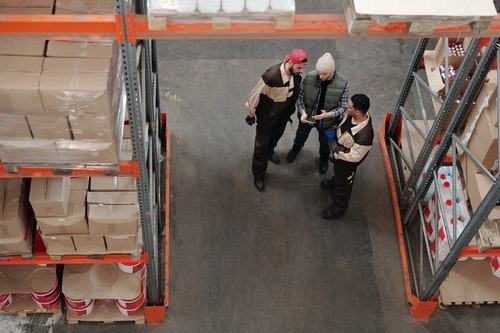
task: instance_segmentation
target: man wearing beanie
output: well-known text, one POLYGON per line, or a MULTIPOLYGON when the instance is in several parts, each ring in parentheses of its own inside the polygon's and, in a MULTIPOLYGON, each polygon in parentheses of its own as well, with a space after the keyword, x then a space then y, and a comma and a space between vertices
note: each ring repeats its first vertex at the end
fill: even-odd
POLYGON ((277 164, 281 163, 279 157, 274 151, 274 149, 283 134, 287 123, 295 110, 295 103, 299 95, 302 78, 301 74, 306 66, 308 60, 306 52, 300 49, 296 49, 284 57, 285 61, 272 66, 265 71, 256 85, 251 91, 245 104, 248 110, 248 115, 245 119, 248 125, 252 125, 257 122, 253 156, 252 163, 252 170, 254 178, 254 185, 260 191, 264 191, 264 177, 267 169, 268 159, 277 164))
POLYGON ((334 128, 340 123, 341 116, 345 113, 348 100, 348 95, 349 91, 347 78, 335 70, 335 63, 331 54, 327 52, 320 57, 316 64, 316 70, 310 71, 303 79, 299 97, 296 103, 297 114, 300 120, 296 133, 293 145, 287 156, 288 163, 292 163, 296 159, 297 155, 305 143, 312 128, 316 128, 318 131, 320 160, 319 169, 320 174, 325 174, 328 168, 328 159, 330 152, 329 143, 326 134, 327 130, 334 128))

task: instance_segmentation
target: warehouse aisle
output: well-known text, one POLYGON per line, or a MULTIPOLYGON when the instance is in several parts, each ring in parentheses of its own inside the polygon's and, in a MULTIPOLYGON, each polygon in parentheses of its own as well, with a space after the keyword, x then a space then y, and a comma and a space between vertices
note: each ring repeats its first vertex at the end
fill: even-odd
POLYGON ((247 112, 242 103, 262 72, 294 48, 305 48, 312 60, 305 71, 313 69, 315 61, 325 50, 333 53, 339 71, 349 77, 350 93, 363 92, 372 98, 371 112, 377 133, 386 113, 393 112, 416 40, 345 40, 341 41, 252 41, 160 42, 161 91, 172 137, 171 204, 171 296, 166 325, 170 332, 467 332, 473 329, 494 329, 500 321, 493 319, 498 310, 496 306, 473 309, 467 306, 458 306, 445 310, 437 309, 427 324, 412 322, 404 294, 402 273, 393 214, 378 138, 366 161, 359 169, 349 210, 340 221, 324 222, 319 216, 331 200, 330 194, 318 186, 323 178, 318 171, 318 149, 317 136, 314 130, 294 164, 286 164, 286 155, 292 143, 298 121, 287 129, 276 150, 282 161, 282 165, 269 164, 264 194, 255 190, 250 166, 255 128, 247 126, 243 119, 247 112))

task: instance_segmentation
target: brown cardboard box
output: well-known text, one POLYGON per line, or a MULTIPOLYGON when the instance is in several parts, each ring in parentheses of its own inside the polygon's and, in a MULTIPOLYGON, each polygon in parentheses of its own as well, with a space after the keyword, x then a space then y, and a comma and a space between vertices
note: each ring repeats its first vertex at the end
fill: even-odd
POLYGON ((117 252, 117 251, 125 253, 136 252, 140 252, 141 248, 142 248, 141 244, 141 240, 139 239, 138 234, 133 235, 108 235, 104 236, 105 238, 107 250, 110 252, 117 252))
POLYGON ((0 55, 15 55, 32 56, 36 56, 40 57, 44 56, 46 45, 46 40, 42 39, 9 39, 0 39, 0 55))
POLYGON ((0 114, 0 137, 5 138, 23 138, 31 140, 32 139, 32 135, 25 115, 18 115, 0 114))
POLYGON ((89 189, 89 185, 90 177, 71 177, 70 180, 70 190, 72 191, 79 190, 83 190, 87 191, 89 189))
POLYGON ((20 8, 20 10, 24 10, 26 6, 27 7, 42 7, 49 8, 51 9, 54 4, 54 0, 24 0, 20 1, 6 0, 0 0, 0 7, 9 7, 20 8))
POLYGON ((121 177, 115 176, 113 177, 91 177, 90 182, 90 190, 93 191, 137 191, 136 179, 132 177, 121 177))
POLYGON ((56 145, 58 153, 58 158, 60 162, 65 163, 97 164, 118 165, 120 159, 119 152, 119 142, 112 141, 110 142, 95 142, 76 140, 68 141, 64 140, 62 141, 57 141, 56 145))
POLYGON ((97 115, 101 116, 114 114, 118 107, 122 92, 122 69, 119 57, 109 58, 45 58, 39 89, 43 102, 46 114, 51 115, 97 115))
POLYGON ((92 116, 70 115, 68 117, 70 124, 74 140, 89 141, 101 141, 108 142, 116 139, 117 119, 118 112, 115 112, 110 115, 98 116, 92 116))
POLYGON ((19 138, 17 139, 0 139, 0 158, 4 163, 21 164, 45 164, 43 163, 51 164, 55 163, 59 160, 57 148, 55 142, 50 140, 27 140, 23 138, 19 138))
POLYGON ((44 115, 44 110, 41 98, 38 89, 40 81, 40 77, 43 61, 43 57, 13 56, 8 56, 0 55, 0 101, 2 101, 0 108, 0 113, 5 114, 28 115, 44 115))
POLYGON ((0 254, 30 254, 32 251, 32 237, 30 236, 29 238, 25 237, 12 238, 6 239, 0 239, 0 254))
POLYGON ((68 120, 67 116, 61 115, 63 116, 27 116, 28 121, 30 129, 35 139, 60 140, 71 140, 72 138, 68 120))
POLYGON ((472 154, 489 170, 491 170, 495 162, 498 158, 498 129, 495 125, 495 119, 493 119, 492 114, 485 108, 477 118, 473 129, 469 127, 470 136, 467 147, 472 154))
POLYGON ((76 249, 73 242, 73 238, 69 235, 45 235, 41 234, 44 243, 46 247, 46 250, 49 255, 59 255, 74 254, 76 253, 76 249))
POLYGON ((90 234, 99 235, 118 235, 137 234, 138 230, 139 216, 139 211, 137 193, 128 191, 122 191, 120 192, 88 192, 87 199, 87 212, 90 234))
POLYGON ((73 240, 76 248, 76 252, 80 254, 101 254, 106 253, 106 248, 104 238, 102 235, 73 235, 73 240))
POLYGON ((31 182, 30 194, 29 195, 29 200, 34 211, 36 217, 56 217, 67 216, 68 210, 67 212, 70 190, 70 177, 62 177, 60 178, 33 178, 31 182))
POLYGON ((121 154, 120 159, 123 160, 133 160, 133 156, 132 143, 131 139, 123 139, 122 141, 121 154))
POLYGON ((25 235, 28 224, 28 220, 26 203, 18 196, 6 195, 2 198, 3 200, 0 215, 0 238, 6 239, 13 238, 17 238, 24 237, 25 235))
POLYGON ((56 3, 56 14, 109 14, 114 13, 114 2, 107 0, 81 0, 77 1, 73 0, 58 0, 56 3))
POLYGON ((57 217, 37 217, 38 226, 42 233, 46 235, 69 234, 88 234, 89 230, 86 215, 86 195, 87 191, 83 190, 77 190, 75 191, 70 191, 67 216, 57 217))
POLYGON ((117 43, 113 41, 88 41, 66 40, 50 40, 47 46, 46 57, 73 57, 78 58, 82 57, 87 58, 111 58, 118 52, 113 49, 118 47, 117 43))
MULTIPOLYGON (((460 158, 462 168, 464 171, 467 191, 473 212, 476 212, 480 204, 481 204, 489 190, 491 189, 493 183, 486 174, 482 173, 481 171, 474 163, 470 158, 465 155, 460 158)), ((500 219, 500 206, 495 206, 488 216, 491 219, 500 219)))

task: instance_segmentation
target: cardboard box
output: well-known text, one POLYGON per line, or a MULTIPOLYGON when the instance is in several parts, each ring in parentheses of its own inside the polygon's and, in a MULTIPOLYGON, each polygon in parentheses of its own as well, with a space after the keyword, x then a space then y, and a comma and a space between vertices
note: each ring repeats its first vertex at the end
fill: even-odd
POLYGON ((104 40, 100 41, 58 40, 50 40, 47 45, 46 57, 50 57, 87 58, 112 58, 117 52, 118 44, 113 41, 108 41, 104 40))
MULTIPOLYGON (((475 164, 470 158, 465 155, 460 158, 460 160, 463 171, 466 178, 466 187, 469 198, 473 212, 476 212, 478 208, 491 188, 493 183, 475 164)), ((500 219, 500 206, 497 204, 492 210, 488 216, 489 219, 500 219)))
POLYGON ((55 142, 57 149, 59 162, 64 163, 81 164, 90 165, 88 164, 105 165, 118 165, 120 160, 119 151, 120 147, 119 142, 111 141, 113 142, 95 142, 76 140, 66 141, 64 140, 55 142))
POLYGON ((38 226, 42 233, 46 235, 69 234, 88 234, 89 230, 86 215, 86 195, 87 191, 83 190, 78 190, 74 191, 70 191, 70 194, 68 204, 68 212, 66 216, 58 217, 37 217, 38 226))
POLYGON ((492 116, 492 113, 485 109, 478 116, 473 128, 469 128, 470 136, 467 147, 472 154, 489 170, 491 170, 495 162, 498 158, 498 129, 495 125, 495 121, 492 116))
POLYGON ((122 191, 120 192, 88 192, 87 199, 87 212, 90 234, 101 235, 118 235, 137 234, 139 225, 139 212, 137 192, 122 191))
POLYGON ((0 238, 6 239, 23 237, 25 236, 28 223, 28 219, 26 203, 23 201, 22 197, 2 194, 2 205, 0 213, 0 238))
POLYGON ((137 233, 134 235, 104 235, 106 243, 107 251, 112 252, 122 252, 124 253, 139 252, 142 248, 141 244, 142 242, 137 233))
POLYGON ((101 116, 91 116, 69 115, 68 117, 73 137, 75 140, 88 141, 102 141, 107 142, 115 140, 117 129, 118 112, 114 112, 113 114, 101 116))
POLYGON ((107 0, 81 0, 77 1, 73 0, 58 0, 56 3, 56 8, 55 13, 58 14, 110 14, 114 13, 114 2, 107 0))
POLYGON ((50 255, 59 255, 74 254, 76 253, 76 249, 73 242, 73 238, 69 235, 45 235, 41 234, 41 236, 46 248, 46 252, 50 255))
POLYGON ((89 188, 90 177, 71 177, 70 180, 70 189, 71 191, 78 190, 83 190, 87 191, 89 188))
POLYGON ((28 237, 17 237, 19 238, 0 239, 0 254, 32 254, 32 237, 26 238, 28 237))
POLYGON ((133 152, 132 143, 131 139, 123 139, 122 142, 121 152, 120 159, 123 160, 133 160, 133 152))
POLYGON ((38 89, 40 81, 40 77, 43 61, 43 57, 13 56, 0 55, 0 99, 2 102, 0 106, 0 114, 30 115, 44 115, 44 110, 41 97, 38 89))
POLYGON ((69 125, 68 118, 64 116, 27 116, 28 123, 32 134, 35 139, 58 140, 71 140, 72 137, 69 125))
POLYGON ((116 176, 112 177, 90 177, 90 190, 93 191, 137 191, 137 180, 132 177, 121 177, 116 176))
POLYGON ((70 192, 70 177, 62 177, 60 178, 33 178, 31 182, 30 194, 29 195, 29 200, 34 211, 36 217, 58 217, 67 216, 68 210, 67 211, 70 192))
POLYGON ((0 138, 22 138, 31 140, 32 136, 26 116, 22 115, 18 115, 0 114, 0 138))
POLYGON ((68 115, 108 115, 113 113, 116 109, 116 104, 113 100, 114 92, 114 79, 110 59, 64 58, 45 58, 42 75, 41 75, 39 88, 46 114, 55 116, 68 115))
POLYGON ((43 7, 52 9, 52 8, 54 4, 54 0, 24 0, 20 1, 6 0, 0 0, 0 7, 8 7, 19 8, 19 9, 24 11, 26 6, 27 7, 43 7))
POLYGON ((6 39, 0 39, 0 55, 13 55, 34 56, 43 57, 45 53, 46 45, 46 40, 42 39, 6 39))
POLYGON ((101 254, 106 253, 106 248, 104 238, 102 235, 73 235, 73 240, 76 248, 76 252, 80 254, 101 254))
POLYGON ((59 160, 56 142, 49 140, 27 140, 23 138, 19 138, 17 139, 0 139, 0 160, 5 163, 18 164, 34 164, 38 165, 43 164, 50 164, 57 163, 59 160))

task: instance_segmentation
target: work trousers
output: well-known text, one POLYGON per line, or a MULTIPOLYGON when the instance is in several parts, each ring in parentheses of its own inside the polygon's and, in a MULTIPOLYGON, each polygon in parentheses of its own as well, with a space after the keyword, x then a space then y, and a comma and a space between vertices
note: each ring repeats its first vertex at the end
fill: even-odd
POLYGON ((252 171, 255 179, 264 179, 267 170, 269 153, 276 147, 279 140, 283 134, 290 116, 286 110, 276 115, 270 115, 263 112, 261 114, 257 113, 257 123, 253 157, 252 162, 252 171))
POLYGON ((300 150, 304 145, 309 135, 312 128, 316 128, 318 132, 319 148, 319 153, 322 159, 323 158, 327 159, 330 153, 330 149, 328 144, 328 140, 325 134, 326 129, 321 127, 317 127, 302 123, 299 119, 299 123, 294 141, 294 145, 296 149, 300 150))
POLYGON ((347 209, 349 202, 353 186, 355 175, 357 169, 358 163, 353 163, 338 159, 334 159, 333 163, 334 165, 334 175, 333 202, 329 208, 332 213, 336 215, 343 215, 347 209))

